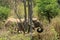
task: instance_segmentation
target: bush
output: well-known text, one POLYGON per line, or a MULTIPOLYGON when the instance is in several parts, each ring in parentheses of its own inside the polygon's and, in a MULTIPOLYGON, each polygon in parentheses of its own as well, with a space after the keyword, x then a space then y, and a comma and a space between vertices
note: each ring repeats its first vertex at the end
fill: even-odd
POLYGON ((10 9, 9 8, 0 6, 0 21, 3 20, 7 19, 8 17, 8 16, 10 9))
POLYGON ((52 18, 56 17, 58 14, 59 8, 57 2, 57 0, 38 0, 37 2, 37 6, 38 16, 40 19, 44 19, 44 18, 48 20, 50 22, 52 18))

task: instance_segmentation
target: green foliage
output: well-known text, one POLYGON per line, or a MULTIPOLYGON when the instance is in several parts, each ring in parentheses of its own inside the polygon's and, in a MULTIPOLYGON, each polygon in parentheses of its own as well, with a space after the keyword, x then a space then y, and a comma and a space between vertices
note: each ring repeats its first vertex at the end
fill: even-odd
POLYGON ((37 2, 38 12, 38 16, 44 18, 48 19, 48 21, 53 18, 57 15, 58 15, 58 9, 59 11, 57 0, 38 0, 37 2))
POLYGON ((5 34, 0 35, 0 40, 30 40, 30 36, 25 36, 22 34, 12 34, 14 35, 10 34, 9 35, 10 31, 9 33, 5 32, 5 34))
POLYGON ((30 37, 28 35, 27 37, 22 34, 18 34, 18 35, 13 36, 12 35, 11 40, 30 40, 30 37))
POLYGON ((0 21, 0 29, 3 29, 4 27, 4 22, 0 21))
POLYGON ((0 6, 0 20, 2 20, 7 19, 10 9, 5 7, 0 6))

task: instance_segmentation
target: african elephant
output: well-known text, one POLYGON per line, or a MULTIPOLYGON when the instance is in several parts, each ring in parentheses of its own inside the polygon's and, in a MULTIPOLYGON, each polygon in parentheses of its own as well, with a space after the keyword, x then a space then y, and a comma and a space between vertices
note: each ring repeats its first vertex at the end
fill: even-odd
MULTIPOLYGON (((24 18, 23 19, 21 19, 21 21, 19 19, 16 19, 16 18, 8 18, 5 23, 5 27, 9 27, 12 23, 16 23, 16 27, 18 30, 17 30, 19 32, 19 31, 23 31, 25 33, 25 27, 24 27, 25 26, 24 23, 25 23, 24 18)), ((32 27, 34 29, 40 27, 41 29, 43 29, 43 25, 40 23, 40 21, 37 20, 37 18, 33 18, 32 22, 33 22, 34 25, 34 27, 32 27)), ((27 25, 29 28, 26 29, 30 29, 30 25, 28 24, 28 21, 27 21, 27 25)), ((30 30, 29 31, 30 32, 30 30)), ((27 19, 28 20, 28 19, 27 19)))
POLYGON ((17 32, 22 31, 24 32, 24 26, 23 28, 22 24, 24 20, 25 19, 21 19, 23 21, 18 20, 20 19, 13 18, 8 18, 5 23, 5 28, 9 28, 9 26, 13 27, 14 26, 14 28, 12 29, 16 30, 17 28, 17 32), (13 25, 15 24, 15 26, 13 25))

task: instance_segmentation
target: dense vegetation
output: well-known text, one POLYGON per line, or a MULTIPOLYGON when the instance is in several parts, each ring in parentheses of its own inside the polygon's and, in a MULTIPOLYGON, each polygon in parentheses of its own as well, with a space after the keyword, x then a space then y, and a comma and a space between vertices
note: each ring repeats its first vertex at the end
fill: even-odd
POLYGON ((9 8, 0 6, 0 21, 3 20, 4 20, 8 18, 8 13, 9 15, 10 9, 9 8))
MULTIPOLYGON (((34 29, 32 34, 33 40, 40 40, 41 39, 41 40, 60 40, 60 1, 59 0, 33 0, 32 2, 34 3, 32 3, 33 7, 32 9, 33 9, 33 17, 32 18, 34 17, 38 18, 37 20, 38 20, 38 22, 41 22, 42 23, 43 27, 42 27, 45 30, 42 33, 39 33, 37 32, 37 28, 35 30, 34 29), (40 37, 40 38, 39 37, 40 37)), ((21 1, 20 0, 15 0, 15 1, 14 0, 0 0, 0 40, 30 40, 30 37, 31 36, 30 33, 27 33, 24 35, 24 33, 21 32, 21 33, 19 33, 21 31, 17 32, 18 31, 18 29, 21 29, 21 28, 18 28, 17 24, 21 21, 17 18, 20 17, 24 19, 26 17, 24 16, 25 14, 24 14, 24 5, 23 4, 24 1, 21 0, 21 1), (7 23, 8 27, 7 26, 5 27, 5 24, 7 23), (15 14, 17 13, 18 15, 15 14), (11 7, 13 7, 11 8, 11 7), (12 19, 14 19, 12 20, 12 19), (11 15, 10 14, 11 14, 11 15), (19 16, 18 16, 19 15, 19 16), (17 16, 18 16, 18 17, 17 16), (9 18, 10 18, 10 19, 9 18), (8 19, 9 19, 9 20, 8 19)), ((27 16, 28 16, 28 0, 26 1, 26 5, 25 5, 27 10, 26 11, 27 11, 27 16)), ((31 25, 28 25, 27 29, 31 25)), ((29 6, 30 6, 30 5, 29 6)), ((30 9, 31 10, 31 9, 30 9)), ((22 20, 23 21, 23 20, 22 20)), ((20 23, 21 24, 21 23, 20 23)), ((22 24, 23 25, 23 24, 22 24)), ((28 30, 27 30, 28 31, 28 30)))
POLYGON ((53 18, 58 15, 59 11, 59 9, 58 5, 57 0, 38 0, 36 4, 38 8, 38 13, 39 19, 40 17, 45 18, 50 22, 52 18, 53 18))
POLYGON ((9 7, 8 9, 9 6, 7 2, 8 1, 0 0, 0 21, 3 20, 7 19, 8 17, 8 15, 10 11, 9 7))

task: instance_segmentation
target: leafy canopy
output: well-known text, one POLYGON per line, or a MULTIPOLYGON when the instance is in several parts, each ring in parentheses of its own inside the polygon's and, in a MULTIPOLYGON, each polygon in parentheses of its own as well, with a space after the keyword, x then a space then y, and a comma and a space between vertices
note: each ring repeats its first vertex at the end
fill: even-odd
POLYGON ((57 0, 39 0, 35 3, 38 5, 36 5, 38 8, 38 13, 39 17, 42 16, 44 18, 48 19, 49 16, 49 20, 56 16, 57 14, 58 16, 58 12, 59 10, 57 0))

